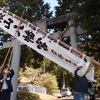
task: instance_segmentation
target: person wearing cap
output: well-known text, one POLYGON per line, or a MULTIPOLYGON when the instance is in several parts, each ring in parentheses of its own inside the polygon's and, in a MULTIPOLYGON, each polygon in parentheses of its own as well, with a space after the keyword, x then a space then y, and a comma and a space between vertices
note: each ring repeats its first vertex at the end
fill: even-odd
POLYGON ((10 64, 7 64, 6 67, 3 68, 2 73, 0 76, 0 100, 10 100, 11 93, 13 90, 12 84, 11 81, 14 74, 14 70, 9 67, 11 67, 10 64))
POLYGON ((87 66, 83 63, 79 63, 77 66, 77 68, 74 72, 75 79, 74 92, 74 100, 85 100, 86 97, 86 100, 89 100, 87 99, 88 97, 88 80, 85 74, 86 74, 87 69, 88 71, 88 66, 87 66))

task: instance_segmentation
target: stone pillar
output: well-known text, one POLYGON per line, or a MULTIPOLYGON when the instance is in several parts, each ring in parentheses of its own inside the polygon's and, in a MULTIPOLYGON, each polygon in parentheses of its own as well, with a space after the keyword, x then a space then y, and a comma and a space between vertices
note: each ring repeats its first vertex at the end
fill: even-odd
POLYGON ((20 51, 21 53, 20 41, 16 40, 15 44, 14 45, 13 57, 12 58, 11 66, 14 70, 15 74, 12 79, 13 91, 13 93, 11 95, 11 99, 9 100, 16 100, 17 92, 18 78, 19 67, 20 61, 20 51))
POLYGON ((35 22, 37 23, 36 24, 38 27, 46 32, 47 30, 46 20, 39 20, 35 22))
POLYGON ((74 20, 70 20, 68 23, 69 29, 69 33, 71 44, 72 47, 78 50, 80 49, 78 45, 78 39, 77 32, 77 28, 76 28, 74 20))

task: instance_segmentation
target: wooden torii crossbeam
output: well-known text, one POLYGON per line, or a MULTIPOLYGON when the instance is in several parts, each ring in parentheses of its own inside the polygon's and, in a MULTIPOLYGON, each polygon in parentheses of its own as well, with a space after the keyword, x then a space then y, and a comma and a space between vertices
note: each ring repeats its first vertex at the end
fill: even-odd
MULTIPOLYGON (((29 27, 31 27, 29 28, 35 31, 35 33, 38 32, 45 36, 46 37, 51 40, 53 40, 53 42, 55 42, 64 48, 67 48, 65 49, 70 50, 71 47, 71 52, 72 52, 78 56, 76 57, 81 57, 79 58, 83 57, 84 54, 79 51, 75 49, 63 42, 53 36, 42 30, 36 26, 31 23, 30 23, 26 21, 22 18, 8 11, 7 11, 4 9, 0 7, 0 9, 3 13, 0 12, 0 24, 4 23, 2 24, 6 23, 4 24, 12 24, 13 22, 14 21, 10 19, 12 18, 12 19, 16 20, 15 19, 19 21, 16 21, 16 25, 14 27, 15 30, 11 29, 9 31, 10 26, 8 25, 9 26, 5 25, 5 27, 3 26, 1 26, 1 28, 13 36, 14 36, 14 32, 17 31, 16 29, 19 22, 21 21, 21 22, 24 27, 24 24, 28 26, 29 27), (7 18, 8 22, 5 20, 3 20, 3 17, 7 18), (7 17, 6 14, 7 15, 9 15, 8 19, 7 17)), ((93 59, 90 60, 94 63, 92 64, 94 64, 98 66, 100 66, 100 63, 93 59)), ((21 30, 20 29, 20 32, 18 30, 18 38, 17 39, 21 40, 20 37, 21 33, 20 35, 21 30)), ((27 43, 22 41, 24 43, 27 45, 29 45, 27 43)), ((27 38, 31 38, 31 39, 35 37, 33 36, 34 37, 29 37, 27 38)), ((29 42, 33 42, 34 41, 30 41, 26 40, 29 42)), ((23 27, 22 27, 19 28, 21 29, 22 28, 23 30, 23 27)), ((27 35, 27 32, 26 33, 27 35)), ((30 35, 30 32, 29 33, 30 35)))

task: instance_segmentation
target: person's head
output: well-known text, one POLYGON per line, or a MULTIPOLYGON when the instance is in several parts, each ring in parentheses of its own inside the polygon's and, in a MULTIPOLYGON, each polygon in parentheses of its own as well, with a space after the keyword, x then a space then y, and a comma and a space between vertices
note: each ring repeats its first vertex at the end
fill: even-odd
POLYGON ((80 63, 77 65, 77 69, 82 69, 80 68, 84 67, 84 63, 80 63))
POLYGON ((8 74, 9 71, 7 70, 10 68, 10 64, 7 64, 3 67, 2 72, 4 74, 8 74))
POLYGON ((3 68, 2 72, 3 74, 7 74, 8 73, 8 69, 6 67, 4 68, 3 68))

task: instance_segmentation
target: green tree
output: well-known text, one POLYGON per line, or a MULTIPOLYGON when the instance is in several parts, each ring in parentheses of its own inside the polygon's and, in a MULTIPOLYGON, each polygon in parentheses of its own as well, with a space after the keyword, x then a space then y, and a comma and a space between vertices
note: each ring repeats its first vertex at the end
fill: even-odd
POLYGON ((59 90, 60 89, 62 89, 64 84, 66 88, 67 87, 68 87, 72 89, 73 83, 73 74, 69 72, 65 69, 55 63, 51 61, 47 58, 44 57, 43 62, 41 64, 43 65, 41 65, 45 73, 49 72, 50 73, 54 75, 56 75, 58 83, 59 90))
POLYGON ((5 8, 15 14, 19 16, 21 16, 24 11, 24 16, 22 17, 28 21, 33 22, 35 22, 37 20, 43 19, 46 18, 50 18, 52 16, 52 12, 48 10, 50 9, 50 7, 48 3, 45 4, 43 0, 20 0, 22 1, 14 0, 9 0, 5 2, 4 5, 5 8))
POLYGON ((73 3, 72 5, 73 1, 74 0, 57 0, 58 4, 59 5, 55 7, 56 12, 55 10, 55 16, 59 16, 70 12, 73 12, 72 7, 73 9, 73 3))
POLYGON ((25 45, 24 44, 21 48, 21 54, 20 65, 23 69, 26 65, 27 66, 34 68, 40 68, 41 67, 41 63, 43 59, 43 56, 41 55, 37 52, 30 48, 25 45))

